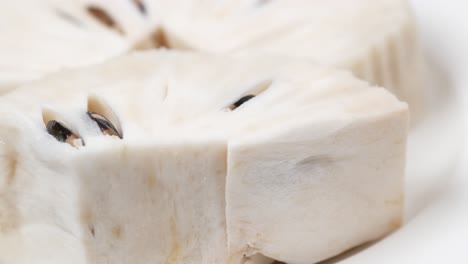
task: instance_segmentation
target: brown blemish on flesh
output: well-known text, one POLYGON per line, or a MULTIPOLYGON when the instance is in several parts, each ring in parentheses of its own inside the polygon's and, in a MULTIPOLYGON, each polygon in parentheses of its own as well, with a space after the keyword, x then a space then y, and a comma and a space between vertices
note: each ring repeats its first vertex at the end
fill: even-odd
POLYGON ((399 216, 394 217, 390 220, 388 224, 390 229, 393 230, 397 229, 401 227, 403 223, 404 207, 404 193, 401 193, 396 197, 384 200, 384 204, 385 206, 394 207, 399 211, 399 216))
POLYGON ((7 174, 6 181, 7 185, 11 185, 13 183, 16 176, 18 161, 17 163, 16 155, 11 157, 7 160, 7 174))
POLYGON ((95 228, 93 224, 92 223, 93 216, 90 210, 88 209, 86 209, 81 212, 81 221, 84 225, 88 226, 88 229, 92 236, 95 237, 95 228))
POLYGON ((121 226, 117 225, 119 226, 114 226, 112 229, 112 234, 115 239, 119 240, 122 236, 122 230, 121 226))
POLYGON ((8 232, 13 230, 17 228, 19 220, 18 219, 18 213, 15 207, 13 202, 3 193, 0 193, 0 234, 8 232))
POLYGON ((171 234, 173 240, 170 253, 166 259, 164 263, 165 264, 172 264, 177 263, 179 258, 180 252, 180 245, 177 238, 177 229, 175 219, 173 216, 170 220, 170 224, 171 234))
POLYGON ((402 194, 400 194, 399 197, 391 199, 388 199, 384 200, 384 204, 388 206, 402 206, 404 201, 404 195, 402 194))
POLYGON ((81 212, 81 219, 82 223, 89 224, 91 222, 92 218, 92 214, 90 210, 88 209, 86 209, 81 212))
POLYGON ((150 189, 153 189, 156 185, 156 177, 154 175, 150 175, 146 177, 146 183, 150 189))
POLYGON ((402 223, 402 219, 400 218, 396 218, 391 220, 390 221, 389 225, 392 230, 399 229, 397 228, 401 227, 402 223))

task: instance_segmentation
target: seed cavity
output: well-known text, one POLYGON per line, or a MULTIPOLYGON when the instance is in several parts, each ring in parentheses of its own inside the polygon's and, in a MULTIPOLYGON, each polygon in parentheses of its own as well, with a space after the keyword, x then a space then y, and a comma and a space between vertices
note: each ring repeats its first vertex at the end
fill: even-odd
POLYGON ((102 99, 96 96, 89 96, 88 99, 88 108, 87 115, 94 121, 95 121, 98 126, 103 134, 112 136, 116 136, 123 140, 123 132, 121 127, 120 122, 117 116, 110 106, 102 99))
POLYGON ((157 29, 154 31, 146 37, 135 44, 134 47, 135 50, 146 50, 151 49, 164 48, 169 49, 169 43, 167 39, 166 34, 163 29, 157 29))
POLYGON ((99 7, 95 6, 88 6, 87 9, 88 13, 93 16, 93 17, 104 25, 116 31, 120 34, 124 34, 123 30, 108 13, 99 7))
POLYGON ((265 91, 271 86, 272 82, 271 80, 265 80, 253 86, 236 101, 228 106, 227 109, 232 111, 238 108, 250 100, 259 95, 265 91))
POLYGON ((66 143, 76 148, 78 148, 85 145, 83 139, 76 133, 71 130, 68 126, 64 124, 64 122, 60 120, 61 118, 59 115, 49 110, 43 110, 42 114, 43 116, 43 121, 46 127, 47 132, 54 137, 57 141, 66 143))
POLYGON ((132 1, 136 6, 140 12, 141 13, 144 15, 147 15, 147 10, 145 4, 144 5, 143 0, 132 0, 132 1))
POLYGON ((100 115, 96 113, 91 112, 87 112, 88 116, 93 120, 96 122, 103 134, 112 136, 116 136, 120 138, 122 138, 122 137, 117 130, 109 120, 103 116, 100 115))

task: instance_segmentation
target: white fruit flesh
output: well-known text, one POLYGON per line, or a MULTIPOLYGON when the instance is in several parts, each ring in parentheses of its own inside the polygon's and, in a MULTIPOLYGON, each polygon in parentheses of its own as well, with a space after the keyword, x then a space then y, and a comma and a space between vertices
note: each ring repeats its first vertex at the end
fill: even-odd
POLYGON ((406 0, 360 0, 346 1, 336 0, 326 1, 292 0, 260 1, 256 0, 234 1, 220 1, 216 0, 194 1, 149 1, 156 6, 154 14, 161 10, 178 10, 173 12, 158 12, 163 22, 169 46, 177 48, 197 50, 216 53, 233 53, 250 54, 267 53, 309 58, 324 64, 352 70, 356 75, 370 82, 387 88, 403 100, 409 102, 414 117, 419 114, 423 98, 422 94, 421 57, 416 36, 413 18, 406 0))
POLYGON ((394 177, 403 173, 400 164, 404 164, 404 157, 400 155, 403 143, 392 136, 393 141, 380 140, 386 136, 398 134, 404 130, 398 116, 391 118, 373 118, 350 125, 345 122, 331 125, 322 123, 309 127, 299 124, 292 125, 284 124, 293 131, 283 132, 265 139, 263 135, 230 142, 228 156, 227 212, 229 241, 231 250, 251 253, 260 252, 272 258, 294 263, 313 263, 322 260, 324 256, 332 256, 349 248, 350 244, 358 245, 366 241, 378 238, 382 232, 389 232, 400 225, 403 199, 403 179, 394 177), (369 137, 363 138, 363 133, 369 137))
POLYGON ((361 243, 381 237, 397 227, 402 217, 404 152, 406 135, 407 107, 384 89, 372 87, 346 73, 316 66, 310 62, 289 60, 276 57, 222 57, 171 52, 153 52, 132 55, 84 70, 64 72, 14 91, 0 99, 0 246, 0 262, 11 259, 15 253, 38 259, 43 255, 36 251, 10 251, 11 243, 19 243, 15 248, 28 248, 28 244, 22 242, 29 233, 49 250, 57 245, 37 230, 52 228, 65 240, 64 245, 77 245, 73 252, 81 256, 86 263, 258 263, 251 257, 257 253, 289 263, 311 263, 332 256, 361 243), (102 135, 95 122, 86 116, 86 98, 92 93, 107 101, 121 121, 124 139, 102 135), (41 113, 45 107, 56 112, 87 143, 79 149, 58 141, 46 132, 41 113), (235 110, 225 111, 230 104, 252 91, 261 93, 235 110))
POLYGON ((419 113, 423 98, 421 88, 421 60, 412 15, 405 0, 356 0, 343 2, 339 0, 324 1, 292 0, 261 1, 255 0, 231 1, 206 0, 202 1, 172 0, 154 0, 142 1, 146 12, 139 11, 133 0, 115 0, 111 2, 103 0, 70 0, 66 1, 48 0, 19 0, 1 4, 0 12, 2 40, 0 44, 0 92, 24 81, 36 78, 61 68, 92 64, 136 48, 145 48, 165 45, 174 49, 188 49, 213 53, 255 54, 262 53, 309 58, 324 64, 352 70, 358 77, 387 88, 403 100, 409 102, 414 119, 419 113), (90 7, 96 7, 106 12, 122 32, 118 32, 101 24, 86 11, 90 7), (74 21, 63 17, 66 13, 74 21), (29 12, 38 15, 28 16, 29 12))
POLYGON ((135 146, 123 144, 119 149, 111 148, 105 151, 99 150, 91 154, 84 155, 75 165, 82 181, 82 201, 86 224, 93 230, 94 235, 88 232, 88 240, 94 244, 90 246, 90 259, 92 263, 227 263, 224 192, 226 169, 225 144, 213 142, 193 142, 181 140, 179 144, 175 143, 135 146))
POLYGON ((17 0, 19 1, 2 1, 0 11, 0 31, 1 35, 0 48, 0 94, 26 81, 40 78, 46 74, 60 69, 87 65, 103 61, 128 50, 128 44, 117 35, 99 24, 86 14, 82 7, 72 1, 62 1, 55 5, 48 4, 44 1, 17 0))

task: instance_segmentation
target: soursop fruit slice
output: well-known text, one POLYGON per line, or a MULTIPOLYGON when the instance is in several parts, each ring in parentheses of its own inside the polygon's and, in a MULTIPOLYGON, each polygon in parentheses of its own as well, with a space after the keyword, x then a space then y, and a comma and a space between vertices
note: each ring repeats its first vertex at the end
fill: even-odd
POLYGON ((27 80, 34 79, 64 67, 80 66, 99 62, 134 49, 143 49, 161 47, 172 49, 186 49, 214 53, 252 54, 266 53, 309 58, 324 64, 350 69, 359 77, 389 89, 401 99, 411 104, 413 117, 417 116, 423 100, 421 79, 421 58, 412 15, 405 0, 357 0, 344 2, 339 0, 321 1, 294 0, 290 1, 226 0, 205 0, 201 1, 187 0, 19 0, 0 3, 0 31, 3 40, 0 44, 0 92, 27 80), (30 13, 38 14, 31 17, 30 13))
POLYGON ((416 34, 414 19, 407 0, 362 0, 344 1, 276 0, 266 1, 262 0, 220 1, 216 0, 190 1, 185 0, 155 1, 149 0, 148 7, 161 19, 166 36, 166 43, 169 47, 217 53, 233 53, 250 54, 267 53, 310 58, 321 63, 352 70, 358 77, 387 88, 403 100, 409 102, 413 117, 417 116, 423 103, 422 84, 422 58, 416 34), (168 13, 162 10, 175 10, 168 13))
POLYGON ((103 61, 128 49, 128 44, 115 34, 90 17, 76 1, 57 1, 56 5, 50 1, 42 0, 38 1, 24 0, 16 1, 2 1, 0 9, 0 31, 2 38, 0 44, 0 94, 26 81, 39 78, 46 74, 63 68, 87 65, 103 61))
POLYGON ((11 263, 10 259, 44 261, 49 259, 47 252, 59 260, 75 255, 82 263, 257 263, 258 254, 289 263, 312 263, 330 257, 362 243, 382 237, 399 226, 402 216, 405 147, 407 124, 407 106, 384 89, 373 87, 345 72, 320 67, 308 61, 258 56, 219 56, 160 51, 133 54, 87 69, 62 72, 16 90, 0 98, 0 262, 11 263), (45 251, 29 250, 34 242, 45 251))

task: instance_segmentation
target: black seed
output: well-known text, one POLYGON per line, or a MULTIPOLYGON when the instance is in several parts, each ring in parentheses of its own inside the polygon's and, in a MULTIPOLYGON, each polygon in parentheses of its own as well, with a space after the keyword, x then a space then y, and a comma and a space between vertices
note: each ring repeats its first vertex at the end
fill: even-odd
POLYGON ((54 137, 59 141, 61 142, 65 142, 69 136, 70 136, 74 133, 71 130, 59 122, 54 120, 52 120, 47 123, 47 129, 48 133, 54 137))
POLYGON ((106 118, 103 116, 93 112, 87 112, 88 116, 94 121, 96 122, 101 131, 105 134, 113 136, 116 136, 122 139, 123 137, 117 130, 113 124, 106 118))
POLYGON ((243 104, 250 100, 251 99, 255 97, 255 95, 248 95, 244 96, 234 103, 232 104, 231 109, 233 110, 239 107, 243 104))
POLYGON ((71 130, 61 123, 55 120, 52 120, 48 122, 46 127, 49 134, 56 138, 59 142, 64 142, 69 144, 74 147, 78 147, 74 141, 78 139, 79 139, 82 146, 85 146, 85 142, 77 135, 71 131, 71 130))

